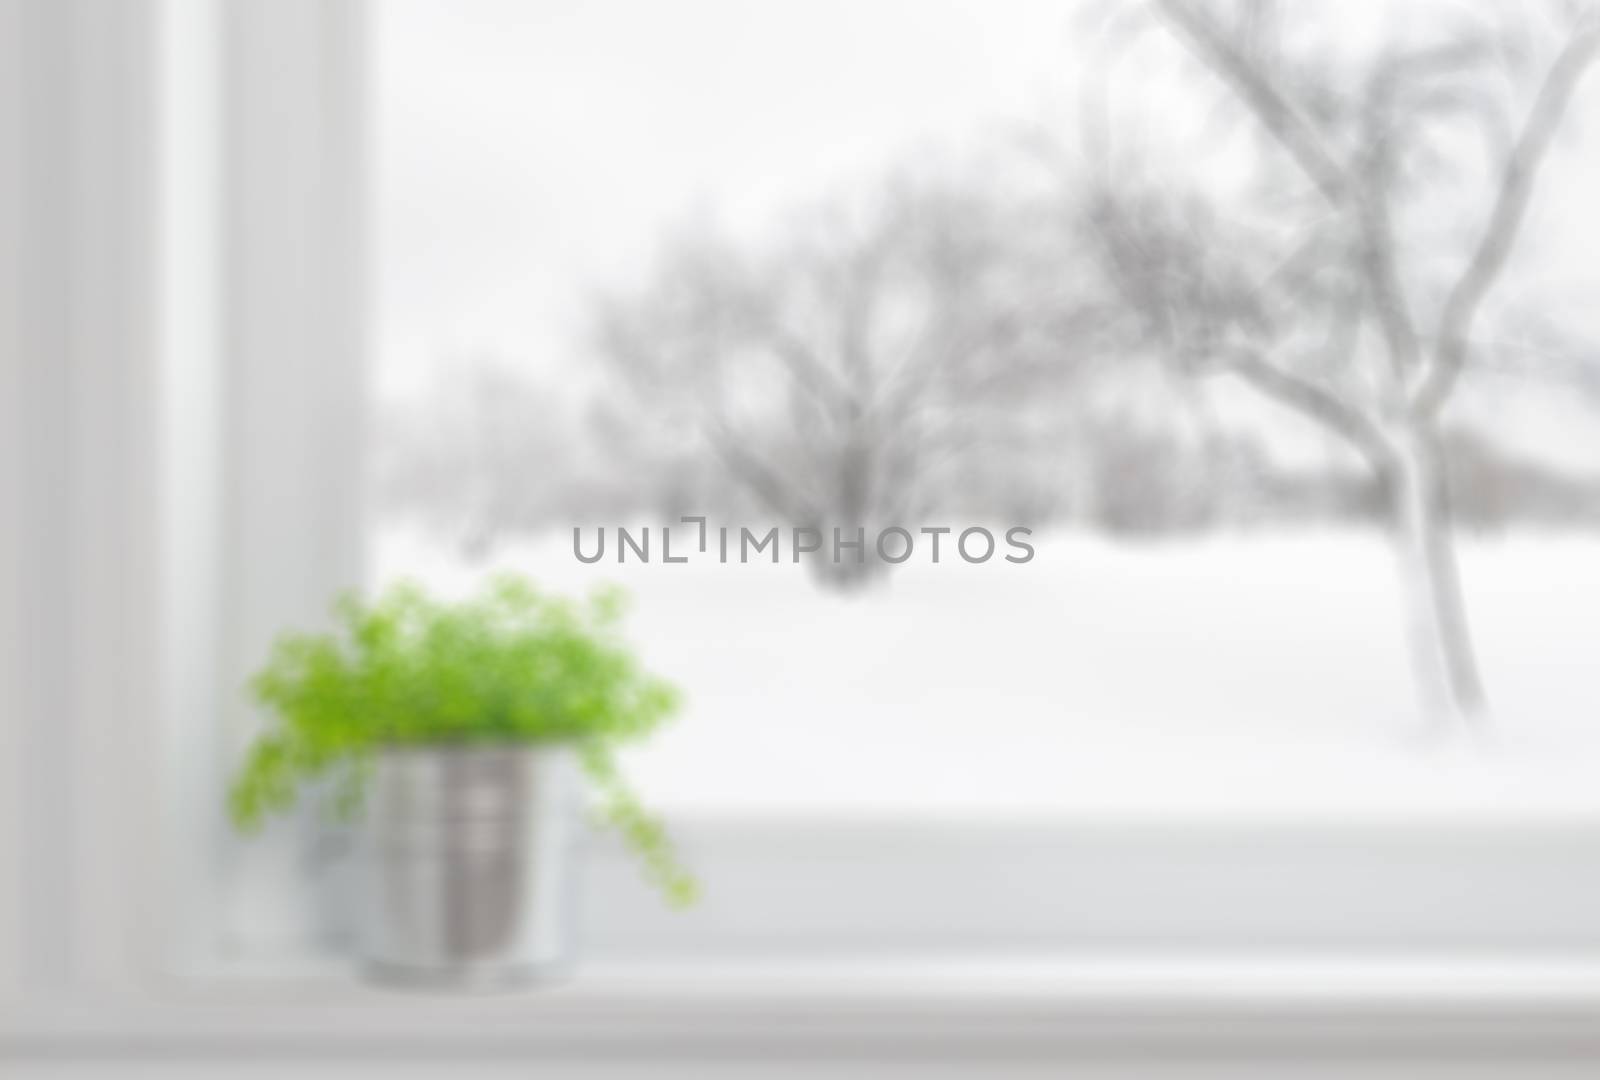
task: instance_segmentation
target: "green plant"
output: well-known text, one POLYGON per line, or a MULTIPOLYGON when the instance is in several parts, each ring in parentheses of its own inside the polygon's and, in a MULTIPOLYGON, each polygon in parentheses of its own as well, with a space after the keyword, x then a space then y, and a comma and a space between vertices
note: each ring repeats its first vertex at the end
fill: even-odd
POLYGON ((651 733, 677 709, 678 693, 670 684, 643 670, 618 634, 624 596, 613 588, 597 591, 584 604, 544 593, 518 577, 498 577, 480 596, 458 603, 439 603, 414 584, 398 584, 372 603, 347 594, 335 603, 336 629, 326 634, 286 633, 275 642, 266 665, 250 680, 251 693, 274 717, 252 746, 229 791, 229 813, 240 831, 255 831, 268 814, 290 808, 304 782, 333 777, 340 813, 357 812, 374 753, 385 745, 512 742, 569 743, 599 795, 602 820, 618 829, 670 902, 681 905, 693 900, 695 881, 678 865, 664 830, 627 787, 613 759, 616 745, 651 733))

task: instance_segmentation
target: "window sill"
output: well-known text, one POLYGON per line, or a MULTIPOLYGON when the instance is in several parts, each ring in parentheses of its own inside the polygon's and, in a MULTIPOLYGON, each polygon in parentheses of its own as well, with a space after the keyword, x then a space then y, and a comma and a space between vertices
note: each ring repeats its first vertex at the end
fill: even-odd
POLYGON ((1049 958, 1006 961, 810 962, 591 966, 566 985, 492 994, 430 994, 368 986, 333 970, 274 975, 241 971, 167 981, 145 994, 25 1003, 0 1019, 0 1055, 16 1057, 303 1056, 627 1060, 719 1057, 1019 1059, 1085 1056, 1151 1057, 1341 1055, 1600 1058, 1600 957, 1577 961, 1463 957, 1330 959, 1281 955, 1268 959, 1049 958))

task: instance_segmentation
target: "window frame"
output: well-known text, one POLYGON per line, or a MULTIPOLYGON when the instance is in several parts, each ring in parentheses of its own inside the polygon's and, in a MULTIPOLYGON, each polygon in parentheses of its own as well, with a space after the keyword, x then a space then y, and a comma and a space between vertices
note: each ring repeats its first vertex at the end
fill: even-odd
MULTIPOLYGON (((0 200, 0 212, 33 214, 20 254, 44 267, 26 304, 0 309, 28 362, 6 369, 10 460, 29 464, 0 474, 23 529, 6 529, 6 608, 44 621, 7 630, 32 650, 7 670, 6 701, 22 775, 20 822, 64 822, 65 850, 53 850, 54 829, 13 829, 0 855, 15 865, 22 935, 0 936, 0 954, 28 986, 147 985, 175 970, 211 976, 265 953, 312 971, 334 928, 300 885, 307 865, 338 871, 309 815, 246 847, 233 840, 219 811, 228 769, 255 722, 234 689, 278 629, 320 619, 334 590, 361 582, 366 508, 362 454, 368 271, 362 202, 368 189, 363 4, 317 0, 228 5, 222 0, 129 0, 110 27, 86 0, 25 8, 53 47, 12 71, 35 102, 57 94, 76 104, 68 134, 6 118, 5 136, 33 152, 28 191, 0 200), (310 378, 329 390, 314 403, 300 390, 310 378), (71 145, 98 147, 92 160, 75 157, 71 145)), ((961 946, 1049 955, 1118 945, 1230 956, 1262 947, 1261 920, 1275 927, 1269 943, 1383 952, 1427 937, 1445 954, 1600 950, 1600 832, 1592 823, 1439 826, 1413 823, 893 825, 793 821, 680 823, 685 850, 713 885, 703 909, 684 918, 663 912, 609 837, 590 844, 588 944, 600 959, 830 951, 876 957, 961 946), (1409 897, 1441 904, 1485 881, 1518 883, 1481 921, 1438 921, 1409 897), (1392 895, 1364 943, 1339 936, 1349 902, 1392 895), (1286 871, 1297 828, 1311 860, 1286 871), (1180 896, 1174 867, 1196 874, 1180 896), (1101 868, 1086 892, 1084 866, 1101 868)))

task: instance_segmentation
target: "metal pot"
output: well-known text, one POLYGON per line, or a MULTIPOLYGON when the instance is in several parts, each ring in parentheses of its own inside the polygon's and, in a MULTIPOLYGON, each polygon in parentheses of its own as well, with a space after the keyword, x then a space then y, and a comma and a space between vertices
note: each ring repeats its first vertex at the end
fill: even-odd
POLYGON ((364 844, 366 899, 361 937, 367 971, 378 980, 411 984, 489 986, 559 977, 571 967, 577 788, 571 754, 561 747, 514 745, 427 745, 389 748, 380 751, 368 795, 364 844))

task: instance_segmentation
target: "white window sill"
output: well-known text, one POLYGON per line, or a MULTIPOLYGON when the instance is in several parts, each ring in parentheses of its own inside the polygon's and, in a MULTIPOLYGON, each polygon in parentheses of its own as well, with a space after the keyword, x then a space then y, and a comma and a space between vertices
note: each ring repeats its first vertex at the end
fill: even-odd
POLYGON ((1495 957, 1380 957, 1332 959, 1282 954, 1268 958, 1047 958, 982 961, 963 959, 589 966, 566 985, 485 994, 438 994, 370 987, 339 969, 272 974, 242 970, 168 981, 141 994, 23 1003, 0 1018, 0 1055, 15 1057, 303 1056, 667 1060, 746 1055, 795 1057, 1016 1059, 1111 1055, 1135 1057, 1362 1055, 1514 1058, 1526 1054, 1600 1061, 1600 956, 1572 960, 1495 957))

